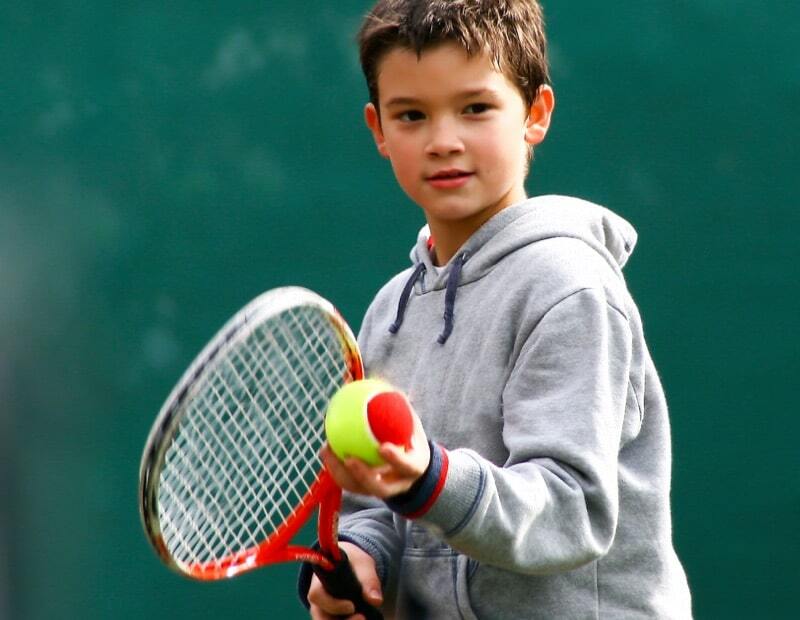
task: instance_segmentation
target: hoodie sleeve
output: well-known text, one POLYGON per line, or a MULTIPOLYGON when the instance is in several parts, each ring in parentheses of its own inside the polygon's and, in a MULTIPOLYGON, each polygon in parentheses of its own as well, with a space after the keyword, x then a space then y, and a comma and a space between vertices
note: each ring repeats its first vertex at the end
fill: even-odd
POLYGON ((627 397, 632 338, 626 316, 607 303, 603 289, 588 288, 577 291, 554 305, 540 320, 525 343, 503 391, 503 439, 510 455, 504 467, 497 467, 473 451, 458 448, 447 452, 443 487, 419 521, 442 536, 453 547, 480 561, 518 572, 547 573, 568 570, 603 556, 612 544, 618 518, 617 464, 627 397))

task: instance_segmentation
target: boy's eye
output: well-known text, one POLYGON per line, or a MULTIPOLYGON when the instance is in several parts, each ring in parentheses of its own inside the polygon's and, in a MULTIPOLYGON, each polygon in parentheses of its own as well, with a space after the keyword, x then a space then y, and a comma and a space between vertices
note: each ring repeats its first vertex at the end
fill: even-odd
POLYGON ((475 103, 467 106, 463 111, 467 114, 482 114, 490 109, 490 105, 485 103, 475 103))
POLYGON ((424 114, 417 110, 408 110, 398 114, 397 118, 402 121, 406 122, 410 122, 422 120, 424 118, 424 114))

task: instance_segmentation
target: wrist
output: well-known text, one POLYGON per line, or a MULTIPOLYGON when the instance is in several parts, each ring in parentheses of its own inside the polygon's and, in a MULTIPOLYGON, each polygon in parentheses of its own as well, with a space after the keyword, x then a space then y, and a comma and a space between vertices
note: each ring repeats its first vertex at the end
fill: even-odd
POLYGON ((428 441, 429 451, 429 457, 428 464, 425 470, 406 492, 385 499, 386 505, 395 512, 408 518, 417 518, 423 516, 432 506, 442 489, 446 478, 448 462, 447 452, 444 448, 432 441, 428 441))

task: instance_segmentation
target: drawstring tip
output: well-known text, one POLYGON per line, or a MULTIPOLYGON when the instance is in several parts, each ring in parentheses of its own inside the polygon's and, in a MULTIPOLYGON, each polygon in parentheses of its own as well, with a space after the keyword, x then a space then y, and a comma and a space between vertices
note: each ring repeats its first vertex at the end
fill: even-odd
POLYGON ((390 334, 396 334, 399 330, 400 325, 396 322, 393 322, 390 326, 388 330, 390 334))
POLYGON ((436 341, 441 345, 445 344, 452 332, 454 320, 454 311, 457 289, 460 282, 461 275, 461 271, 468 257, 467 252, 462 252, 457 256, 452 265, 446 286, 445 297, 444 326, 444 330, 436 341))

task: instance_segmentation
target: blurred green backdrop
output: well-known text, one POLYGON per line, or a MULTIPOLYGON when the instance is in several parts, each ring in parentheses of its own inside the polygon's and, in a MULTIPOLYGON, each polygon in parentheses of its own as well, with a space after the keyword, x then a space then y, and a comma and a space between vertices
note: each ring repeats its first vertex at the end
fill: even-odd
MULTIPOLYGON (((366 95, 352 38, 368 2, 322 0, 218 3, 193 1, 124 3, 9 0, 0 5, 0 618, 226 618, 245 614, 265 618, 302 618, 294 593, 295 565, 259 571, 228 583, 199 585, 172 574, 158 562, 142 535, 136 504, 140 450, 156 411, 186 364, 232 311, 264 289, 291 283, 307 286, 332 299, 355 326, 380 283, 403 266, 422 217, 395 186, 388 165, 376 155, 360 117, 366 95)), ((546 0, 558 107, 548 142, 538 151, 528 191, 574 194, 606 204, 635 223, 641 240, 626 272, 667 390, 674 428, 675 541, 689 574, 698 618, 792 618, 798 570, 800 493, 796 380, 798 368, 798 136, 800 132, 800 4, 705 0, 599 3, 546 0)))

